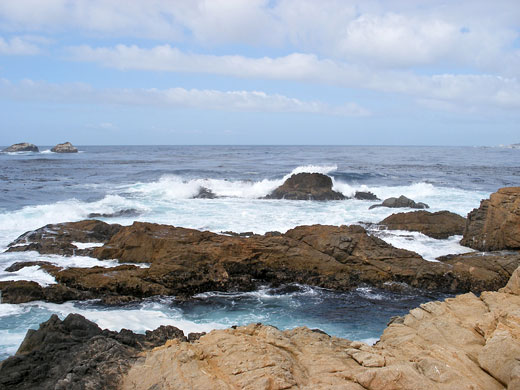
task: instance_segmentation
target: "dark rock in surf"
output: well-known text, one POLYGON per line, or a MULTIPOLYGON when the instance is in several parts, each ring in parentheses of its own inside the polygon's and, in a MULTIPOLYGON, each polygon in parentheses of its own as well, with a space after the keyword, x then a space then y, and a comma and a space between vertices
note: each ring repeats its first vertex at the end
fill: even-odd
POLYGON ((520 187, 505 187, 492 194, 489 199, 482 200, 479 208, 475 209, 468 214, 467 223, 461 244, 475 249, 485 251, 511 249, 520 249, 520 187))
POLYGON ((15 355, 8 358, 0 363, 0 388, 8 390, 12 389, 45 390, 86 389, 117 389, 122 376, 137 359, 140 352, 162 345, 168 340, 175 338, 186 341, 183 331, 171 326, 163 326, 153 331, 147 331, 145 335, 137 334, 125 329, 120 332, 102 330, 94 323, 77 314, 69 314, 62 322, 55 314, 47 321, 41 324, 38 330, 29 330, 15 355))
POLYGON ((120 210, 113 213, 92 213, 88 214, 87 218, 108 218, 127 217, 135 217, 140 215, 141 214, 138 210, 134 209, 122 209, 124 210, 120 210))
POLYGON ((36 230, 27 232, 19 237, 8 246, 7 252, 37 251, 42 254, 57 254, 66 256, 79 255, 90 255, 93 248, 79 249, 72 242, 91 243, 105 243, 115 234, 119 231, 122 225, 114 224, 108 224, 104 222, 96 220, 85 220, 83 221, 60 224, 50 224, 36 230))
POLYGON ((33 144, 29 143, 17 143, 19 144, 14 144, 3 150, 3 152, 39 152, 39 150, 37 146, 33 144))
POLYGON ((421 202, 416 202, 402 195, 399 198, 391 197, 384 200, 382 204, 373 205, 368 208, 371 209, 378 207, 401 208, 405 208, 426 209, 430 207, 426 204, 421 202))
POLYGON ((58 153, 78 153, 78 149, 75 147, 69 142, 65 142, 65 143, 58 144, 51 149, 51 152, 58 153))
POLYGON ((201 186, 197 194, 193 198, 199 199, 197 198, 204 199, 214 199, 218 197, 209 189, 201 186))
POLYGON ((72 300, 81 300, 92 299, 96 296, 92 292, 86 291, 81 291, 74 288, 68 287, 62 284, 54 284, 44 287, 35 282, 21 280, 23 281, 0 281, 0 289, 2 292, 2 302, 5 303, 17 304, 40 300, 56 303, 61 303, 72 300))
POLYGON ((279 187, 270 194, 265 197, 269 199, 308 200, 318 200, 322 201, 327 200, 341 200, 345 199, 345 196, 339 192, 331 190, 333 185, 332 180, 329 176, 318 173, 299 173, 293 175, 289 178, 279 187))
POLYGON ((360 200, 380 200, 376 195, 371 192, 357 191, 356 192, 353 198, 360 200))
POLYGON ((393 214, 378 223, 392 230, 403 230, 420 232, 430 237, 438 239, 444 239, 454 235, 462 235, 466 224, 466 219, 460 215, 446 211, 441 211, 433 213, 425 211, 410 212, 393 214))

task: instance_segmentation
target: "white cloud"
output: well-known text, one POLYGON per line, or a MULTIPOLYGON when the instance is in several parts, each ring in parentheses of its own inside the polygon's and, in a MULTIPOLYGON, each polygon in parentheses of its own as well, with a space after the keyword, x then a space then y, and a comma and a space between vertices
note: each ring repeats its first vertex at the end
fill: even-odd
MULTIPOLYGON (((162 107, 177 107, 229 111, 312 113, 311 114, 350 116, 365 116, 370 114, 368 110, 352 102, 337 106, 330 105, 315 101, 304 101, 277 94, 269 94, 257 91, 225 91, 176 88, 164 89, 96 89, 86 84, 77 83, 71 84, 55 84, 25 80, 18 84, 14 84, 7 80, 0 79, 0 97, 22 100, 50 101, 67 104, 72 103, 127 105, 162 107)), ((110 124, 106 124, 105 128, 109 128, 110 124)))
POLYGON ((208 73, 235 77, 301 81, 317 83, 323 83, 350 88, 363 88, 378 91, 407 94, 422 100, 435 99, 465 105, 491 105, 496 107, 520 109, 520 84, 517 79, 485 74, 461 74, 418 75, 412 72, 383 70, 326 59, 319 59, 315 55, 298 53, 276 58, 265 57, 261 58, 250 58, 242 56, 220 56, 185 53, 166 44, 149 49, 145 49, 134 46, 117 45, 113 48, 94 48, 87 46, 71 48, 70 52, 73 59, 81 61, 92 61, 108 67, 123 69, 130 69, 187 72, 208 73))
POLYGON ((37 43, 44 43, 47 41, 43 39, 38 39, 38 37, 13 37, 9 39, 5 39, 2 37, 0 37, 0 55, 34 55, 38 54, 42 51, 37 43))
POLYGON ((168 43, 195 43, 204 47, 240 44, 279 48, 289 48, 293 51, 311 53, 337 60, 380 68, 391 68, 425 66, 463 66, 485 71, 494 71, 506 76, 520 76, 517 57, 510 54, 518 49, 520 10, 518 0, 464 0, 449 2, 426 0, 420 2, 371 0, 358 1, 352 0, 175 0, 111 0, 2 0, 0 4, 0 28, 7 31, 84 32, 105 37, 109 34, 126 37, 159 39, 168 43))

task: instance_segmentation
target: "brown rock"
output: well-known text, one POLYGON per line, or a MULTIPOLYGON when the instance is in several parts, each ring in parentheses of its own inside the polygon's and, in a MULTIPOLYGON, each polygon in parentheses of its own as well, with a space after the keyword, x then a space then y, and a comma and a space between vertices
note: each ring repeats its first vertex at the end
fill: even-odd
POLYGON ((297 173, 299 174, 294 174, 270 194, 265 198, 272 199, 305 200, 341 200, 345 199, 345 196, 339 192, 332 190, 332 179, 326 175, 318 173, 297 173))
MULTIPOLYGON (((384 332, 379 342, 374 346, 333 337, 304 328, 283 331, 259 324, 213 331, 190 343, 173 340, 153 350, 146 352, 143 359, 134 363, 121 382, 119 388, 137 390, 169 388, 182 389, 202 388, 207 389, 281 389, 296 388, 300 389, 441 390, 445 389, 488 390, 517 389, 520 377, 520 296, 502 292, 485 292, 479 298, 472 294, 466 294, 440 302, 430 302, 410 311, 400 323, 394 322, 384 332)), ((512 276, 517 281, 520 277, 520 268, 512 276)))
POLYGON ((3 152, 23 152, 27 151, 32 152, 39 152, 39 150, 37 146, 33 144, 24 142, 26 143, 22 143, 14 144, 3 150, 3 152))
POLYGON ((408 198, 403 195, 397 198, 391 197, 386 199, 380 204, 370 206, 369 209, 380 207, 397 208, 405 208, 426 209, 430 207, 422 202, 416 202, 408 198))
POLYGON ((520 249, 520 187, 506 187, 499 190, 491 195, 490 199, 482 200, 479 208, 472 211, 468 214, 468 220, 461 244, 478 250, 485 251, 512 249, 520 249))
POLYGON ((78 153, 78 149, 75 147, 69 142, 65 142, 65 143, 58 144, 51 149, 52 152, 57 153, 78 153))
POLYGON ((453 235, 462 235, 466 224, 466 219, 457 214, 446 211, 441 211, 433 213, 426 211, 417 211, 411 212, 393 214, 378 223, 392 230, 403 230, 420 232, 430 237, 438 239, 443 239, 453 235))
POLYGON ((50 224, 36 230, 25 233, 9 244, 7 252, 36 251, 42 254, 57 254, 66 256, 79 255, 90 255, 93 250, 89 248, 85 249, 78 249, 72 242, 91 243, 107 242, 113 235, 119 231, 122 225, 114 224, 108 224, 104 222, 96 220, 84 220, 84 221, 55 224, 50 224))

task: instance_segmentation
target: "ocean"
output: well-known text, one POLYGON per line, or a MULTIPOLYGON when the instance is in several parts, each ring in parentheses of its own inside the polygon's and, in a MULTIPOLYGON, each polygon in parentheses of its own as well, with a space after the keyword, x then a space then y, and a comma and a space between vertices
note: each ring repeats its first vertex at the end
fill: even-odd
MULTIPOLYGON (((397 210, 385 208, 368 209, 375 202, 350 199, 325 202, 262 199, 295 172, 320 172, 333 177, 334 189, 348 196, 359 190, 373 192, 381 199, 402 195, 430 205, 430 211, 448 210, 464 216, 499 187, 520 185, 520 150, 498 147, 298 146, 80 146, 78 154, 57 154, 50 152, 50 147, 40 147, 41 153, 0 153, 0 252, 19 235, 47 224, 86 219, 90 213, 115 214, 120 216, 98 218, 110 223, 131 224, 134 220, 161 223, 216 232, 226 231, 264 233, 268 231, 285 231, 298 225, 321 224, 337 225, 363 223, 376 235, 395 246, 415 251, 431 262, 440 255, 471 252, 459 244, 460 236, 438 241, 418 233, 399 231, 381 231, 367 224, 378 222, 397 210), (192 199, 203 188, 210 190, 218 197, 214 199, 192 199)), ((164 296, 118 307, 109 307, 93 301, 58 304, 35 302, 18 305, 0 303, 0 360, 14 353, 29 328, 35 328, 53 313, 63 317, 72 312, 80 313, 102 327, 117 330, 125 328, 140 332, 162 325, 175 325, 186 332, 203 331, 256 322, 266 323, 285 329, 303 325, 324 330, 331 335, 372 342, 379 338, 390 317, 403 314, 424 301, 446 298, 441 294, 410 289, 398 294, 365 286, 345 294, 303 285, 289 285, 276 288, 265 286, 253 292, 210 292, 198 295, 187 301, 164 296)), ((35 260, 46 261, 67 267, 113 266, 116 262, 77 256, 69 257, 23 252, 0 254, 0 280, 33 280, 43 285, 54 284, 54 278, 36 266, 24 268, 17 272, 5 272, 6 267, 17 261, 35 260)))

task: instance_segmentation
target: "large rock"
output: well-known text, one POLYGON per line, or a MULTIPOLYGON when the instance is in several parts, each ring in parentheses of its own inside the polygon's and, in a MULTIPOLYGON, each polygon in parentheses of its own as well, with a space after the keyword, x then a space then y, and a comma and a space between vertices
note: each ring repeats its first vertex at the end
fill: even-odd
POLYGON ((54 314, 49 320, 41 324, 38 330, 29 330, 16 354, 0 363, 0 389, 47 390, 117 389, 122 375, 137 358, 140 352, 163 344, 168 340, 175 339, 186 340, 181 330, 171 326, 163 326, 152 332, 148 331, 145 335, 137 334, 125 329, 120 332, 103 331, 95 324, 76 314, 70 314, 62 321, 54 314))
POLYGON ((461 244, 482 251, 488 251, 510 249, 520 249, 520 187, 506 187, 499 190, 491 195, 490 199, 482 200, 479 208, 472 211, 468 214, 467 223, 461 244))
POLYGON ((14 144, 7 148, 2 151, 5 152, 27 152, 25 151, 34 152, 39 152, 39 150, 37 146, 33 144, 29 143, 17 143, 19 144, 14 144))
POLYGON ((58 144, 51 149, 52 152, 57 153, 77 153, 78 151, 79 150, 75 147, 69 142, 65 142, 65 143, 58 144))
POLYGON ((345 196, 339 192, 332 190, 333 183, 331 177, 318 173, 297 173, 299 174, 294 174, 289 178, 279 187, 265 198, 272 199, 305 200, 341 200, 345 199, 345 196))
POLYGON ((444 239, 453 235, 462 235, 465 229, 466 219, 457 214, 446 211, 441 211, 433 213, 425 211, 410 212, 393 214, 378 223, 392 230, 399 230, 416 231, 437 239, 444 239))
POLYGON ((405 283, 413 287, 444 292, 475 292, 503 287, 516 265, 520 265, 520 255, 495 255, 449 258, 439 262, 425 261, 416 253, 396 248, 369 234, 361 226, 300 226, 282 234, 269 233, 265 235, 233 236, 157 224, 137 222, 130 226, 109 225, 96 221, 83 221, 69 224, 60 224, 49 237, 37 230, 39 240, 12 248, 18 250, 40 250, 53 253, 69 253, 72 231, 76 238, 91 239, 97 226, 102 232, 95 236, 96 240, 105 242, 105 246, 89 249, 88 254, 101 260, 114 258, 126 263, 147 264, 149 268, 128 264, 110 268, 99 267, 62 269, 45 266, 45 270, 54 276, 59 286, 64 287, 63 291, 50 291, 52 285, 43 289, 44 299, 60 300, 78 294, 102 299, 109 304, 158 295, 190 296, 207 291, 254 290, 261 284, 278 285, 288 283, 300 283, 343 291, 365 284, 390 289, 396 282, 405 283), (56 231, 62 231, 62 238, 56 231))
POLYGON ((402 195, 398 198, 392 197, 386 199, 380 204, 370 206, 369 209, 380 207, 397 208, 405 208, 426 209, 430 207, 426 204, 421 202, 416 202, 402 195))
POLYGON ((8 245, 7 252, 17 252, 34 250, 42 254, 57 254, 66 256, 79 255, 90 255, 93 249, 89 248, 78 248, 73 242, 86 243, 105 243, 115 234, 119 231, 122 225, 114 224, 108 224, 104 222, 96 220, 84 220, 84 221, 55 224, 50 224, 36 230, 27 232, 8 245))
MULTIPOLYGON (((519 389, 520 383, 520 295, 502 292, 484 292, 479 298, 471 293, 448 299, 444 302, 429 302, 413 310, 398 321, 394 321, 384 332, 379 342, 374 346, 328 336, 322 332, 301 328, 281 331, 273 327, 259 324, 213 331, 192 343, 173 340, 160 347, 145 353, 143 359, 134 363, 120 384, 122 390, 177 389, 275 389, 420 390, 486 390, 519 389)), ((518 269, 512 277, 518 279, 518 269)))

